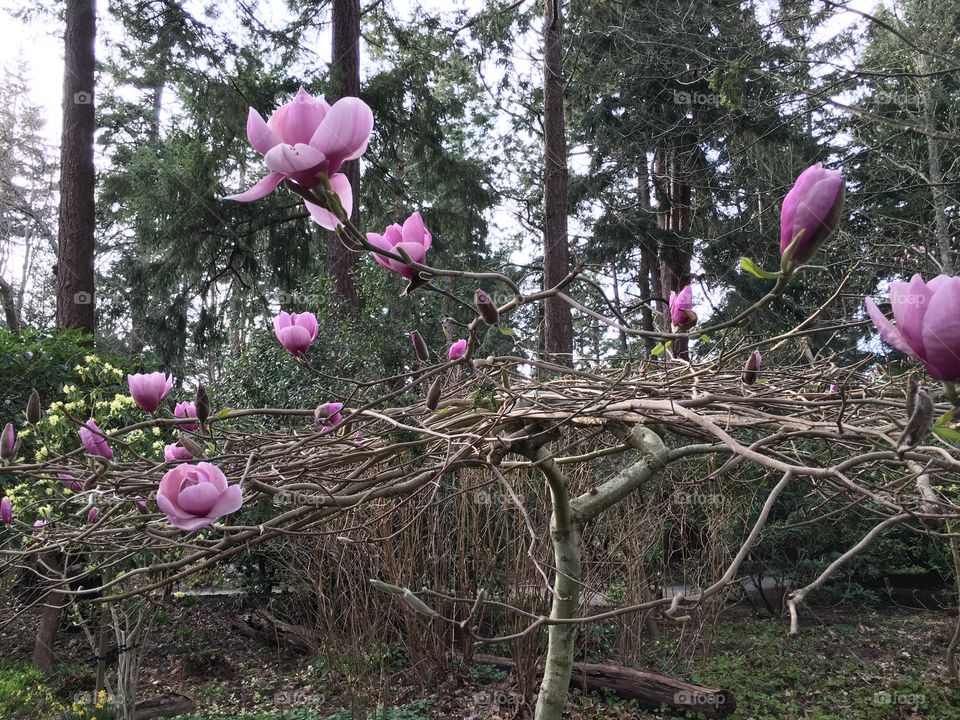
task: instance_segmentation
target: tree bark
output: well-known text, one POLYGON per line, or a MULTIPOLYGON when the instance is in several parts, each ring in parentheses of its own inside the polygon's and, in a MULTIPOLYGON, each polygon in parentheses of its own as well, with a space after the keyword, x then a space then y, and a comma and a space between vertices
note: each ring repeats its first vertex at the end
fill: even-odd
MULTIPOLYGON (((360 96, 359 40, 360 36, 360 0, 333 0, 332 5, 333 42, 331 72, 332 103, 345 96, 360 96)), ((326 252, 326 265, 333 279, 337 294, 348 308, 354 309, 359 306, 359 299, 353 275, 358 259, 358 255, 347 248, 332 232, 328 237, 326 252)), ((345 173, 350 183, 353 194, 352 223, 359 228, 360 184, 359 159, 344 163, 341 172, 345 173)))
MULTIPOLYGON (((943 273, 950 276, 956 274, 950 239, 949 227, 946 210, 947 203, 942 170, 940 140, 933 136, 936 128, 935 111, 935 102, 933 96, 930 76, 924 76, 921 80, 924 120, 924 129, 928 131, 927 138, 928 174, 932 196, 935 224, 935 232, 943 273)), ((928 63, 921 56, 920 67, 923 73, 928 73, 928 63)))
POLYGON ((94 134, 95 124, 94 107, 96 12, 95 0, 66 0, 65 69, 63 91, 63 125, 61 139, 61 162, 57 273, 57 299, 56 316, 58 328, 79 329, 92 335, 95 330, 94 286, 94 243, 95 221, 94 192, 94 134))
MULTIPOLYGON (((580 528, 572 515, 566 479, 558 472, 543 472, 551 489, 552 515, 550 529, 556 567, 552 605, 550 617, 556 619, 575 618, 579 610, 581 565, 580 542, 580 528)), ((547 656, 535 713, 535 720, 561 720, 573 667, 577 629, 575 624, 549 625, 547 656)), ((549 452, 540 447, 530 458, 536 462, 546 461, 551 463, 549 452)))
POLYGON ((0 304, 2 304, 5 319, 9 330, 14 333, 18 333, 20 329, 20 319, 14 294, 13 289, 9 283, 0 276, 0 304))
MULTIPOLYGON (((561 0, 545 0, 544 35, 544 206, 545 215, 544 236, 544 266, 543 287, 548 288, 557 284, 568 274, 570 259, 567 223, 567 196, 568 174, 563 92, 565 83, 562 64, 562 45, 563 17, 561 0)), ((544 350, 547 358, 558 363, 573 366, 573 326, 571 308, 559 299, 547 298, 544 304, 544 350)))
MULTIPOLYGON (((48 589, 42 603, 42 611, 35 641, 32 663, 35 668, 47 676, 52 672, 54 655, 54 644, 59 622, 61 609, 66 600, 55 584, 52 588, 48 589)), ((63 561, 59 553, 54 552, 46 556, 42 556, 38 566, 38 571, 42 577, 56 578, 62 574, 62 567, 63 561)))

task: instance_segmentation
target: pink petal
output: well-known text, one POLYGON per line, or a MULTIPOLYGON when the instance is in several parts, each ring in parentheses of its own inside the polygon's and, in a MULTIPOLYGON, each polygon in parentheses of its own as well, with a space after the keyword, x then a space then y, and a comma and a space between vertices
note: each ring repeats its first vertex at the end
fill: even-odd
POLYGON ((279 109, 270 120, 269 127, 279 136, 283 143, 290 144, 307 144, 328 113, 329 105, 325 102, 315 99, 301 87, 293 100, 279 109))
POLYGON ((214 519, 206 517, 192 518, 188 518, 172 517, 168 515, 168 522, 179 529, 186 532, 193 532, 208 526, 214 522, 214 519))
POLYGON ((272 148, 265 154, 264 159, 269 169, 274 172, 280 173, 285 176, 293 176, 311 170, 324 162, 326 158, 320 151, 306 144, 301 143, 294 145, 283 143, 272 148))
POLYGON ((177 504, 186 512, 198 516, 206 516, 209 511, 217 501, 220 494, 216 488, 210 483, 203 482, 187 487, 181 490, 177 504))
POLYGON ((904 353, 913 357, 918 357, 909 344, 903 337, 896 327, 885 317, 871 298, 865 298, 865 305, 869 315, 880 335, 888 344, 904 353))
MULTIPOLYGON (((369 243, 374 246, 388 252, 393 252, 393 246, 382 236, 376 233, 368 232, 366 236, 369 243)), ((375 252, 371 252, 372 257, 377 263, 392 271, 391 261, 375 252)))
POLYGON ((403 241, 409 243, 415 243, 422 244, 426 230, 421 216, 419 212, 415 212, 403 223, 402 230, 403 241))
POLYGON ((239 202, 249 202, 261 199, 271 193, 284 178, 283 174, 275 172, 271 172, 246 191, 239 194, 228 196, 224 199, 239 202))
POLYGON ((228 489, 221 493, 217 501, 207 514, 210 517, 218 518, 235 512, 241 508, 243 503, 242 492, 239 485, 232 485, 228 489))
POLYGON ((246 128, 248 140, 253 147, 262 155, 266 154, 273 147, 281 143, 280 138, 272 131, 259 113, 251 107, 248 113, 246 128))
POLYGON ((338 195, 348 218, 352 215, 353 198, 352 189, 348 178, 345 174, 337 173, 330 176, 330 182, 332 190, 338 195))
POLYGON ((360 98, 346 97, 336 101, 308 142, 323 153, 329 162, 330 173, 336 172, 344 162, 360 157, 367 148, 373 125, 373 115, 371 110, 360 98))
POLYGON ((161 511, 168 515, 168 517, 172 516, 175 517, 179 516, 182 512, 176 505, 161 492, 157 494, 156 500, 157 504, 161 511))
POLYGON ((928 288, 919 274, 914 274, 909 283, 899 282, 890 283, 889 292, 894 319, 897 329, 906 342, 914 349, 916 356, 925 357, 924 338, 924 317, 927 312, 930 301, 934 294, 932 290, 928 288))
POLYGON ((960 380, 960 309, 960 278, 952 277, 948 285, 940 283, 929 304, 923 320, 923 336, 925 351, 921 357, 929 373, 936 379, 950 381, 960 380))

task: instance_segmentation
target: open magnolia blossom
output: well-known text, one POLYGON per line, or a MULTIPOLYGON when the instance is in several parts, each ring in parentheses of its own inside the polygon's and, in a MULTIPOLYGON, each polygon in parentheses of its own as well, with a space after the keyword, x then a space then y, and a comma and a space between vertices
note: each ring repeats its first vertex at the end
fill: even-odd
POLYGON ((274 318, 274 328, 276 337, 284 348, 292 355, 296 356, 305 354, 318 335, 318 323, 315 316, 311 313, 290 314, 282 311, 274 318))
MULTIPOLYGON (((367 148, 373 125, 373 114, 369 107, 357 97, 345 97, 330 106, 322 97, 314 98, 301 87, 294 99, 280 107, 267 121, 253 108, 249 109, 246 130, 249 143, 262 155, 270 172, 247 191, 227 198, 234 201, 247 202, 261 199, 271 192, 285 179, 307 190, 312 190, 326 179, 331 189, 339 198, 348 218, 352 210, 353 194, 347 177, 339 172, 344 162, 359 158, 367 148)), ((341 222, 330 210, 305 200, 307 208, 316 223, 333 231, 341 222)))
POLYGON ((916 273, 909 282, 891 282, 889 288, 891 304, 896 327, 885 317, 871 298, 865 298, 865 304, 870 317, 883 339, 893 347, 920 361, 931 376, 941 381, 954 382, 960 379, 960 277, 939 275, 927 283, 916 273))
POLYGON ((845 190, 844 178, 841 171, 824 169, 822 163, 817 163, 802 172, 784 199, 781 211, 781 234, 780 251, 782 255, 801 231, 801 237, 791 255, 791 260, 796 263, 808 263, 820 246, 833 234, 839 223, 844 204, 845 190))
POLYGON ((98 426, 93 419, 88 419, 84 426, 78 430, 81 442, 86 453, 92 456, 102 457, 109 460, 113 458, 113 452, 98 426))
MULTIPOLYGON (((383 235, 370 232, 366 235, 368 241, 374 246, 399 255, 401 250, 413 261, 421 264, 425 262, 427 252, 430 248, 432 243, 432 235, 425 225, 419 212, 415 212, 401 225, 395 223, 387 227, 383 235)), ((406 263, 386 257, 374 252, 373 257, 375 261, 384 267, 408 279, 413 280, 417 271, 406 263)))
POLYGON ((326 434, 334 430, 343 420, 341 412, 345 404, 338 402, 328 402, 318 407, 315 412, 315 423, 321 427, 321 434, 326 434))
POLYGON ((160 371, 155 373, 128 375, 128 385, 132 396, 137 405, 146 412, 153 413, 158 409, 162 401, 172 389, 173 381, 172 375, 166 375, 160 371))
POLYGON ((177 443, 164 445, 164 459, 167 462, 182 461, 188 461, 193 459, 193 455, 184 447, 177 443))
POLYGON ((157 504, 172 525, 187 532, 193 532, 209 525, 222 516, 236 512, 242 505, 242 493, 239 485, 228 486, 225 475, 214 465, 204 462, 193 464, 183 464, 173 468, 166 473, 161 481, 157 497, 157 504))

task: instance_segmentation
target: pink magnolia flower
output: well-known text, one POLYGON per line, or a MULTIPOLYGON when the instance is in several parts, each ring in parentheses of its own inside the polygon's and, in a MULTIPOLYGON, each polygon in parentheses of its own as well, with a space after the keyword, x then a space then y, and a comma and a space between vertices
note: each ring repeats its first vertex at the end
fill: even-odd
POLYGON ((451 362, 457 360, 463 357, 467 353, 468 344, 466 339, 460 339, 451 345, 448 351, 448 358, 451 362))
POLYGON ((669 299, 669 310, 672 324, 679 329, 683 330, 691 327, 695 325, 697 321, 697 316, 692 309, 693 303, 692 287, 688 284, 678 293, 671 291, 669 299))
MULTIPOLYGON (((317 186, 322 176, 327 178, 333 191, 338 195, 348 217, 352 209, 352 189, 345 175, 338 172, 344 162, 359 158, 366 150, 373 126, 373 114, 369 107, 357 97, 344 97, 331 106, 322 97, 314 98, 301 87, 295 98, 278 109, 267 122, 253 107, 249 109, 246 129, 249 143, 262 155, 270 172, 250 189, 227 199, 243 202, 259 200, 272 192, 284 178, 308 190, 317 186)), ((340 223, 333 213, 305 200, 308 209, 315 222, 328 229, 334 230, 340 223)))
POLYGON ((168 471, 162 479, 156 499, 161 511, 165 513, 169 522, 183 531, 192 532, 212 524, 217 518, 236 512, 242 505, 243 500, 240 485, 228 486, 225 475, 214 465, 204 462, 193 464, 181 464, 168 471))
POLYGON ((98 507, 92 506, 88 512, 87 516, 87 520, 88 524, 92 525, 96 523, 99 517, 100 511, 98 507))
POLYGON ((893 347, 920 361, 931 376, 936 379, 951 382, 960 380, 960 277, 940 275, 926 283, 918 273, 908 282, 891 282, 889 288, 895 326, 884 316, 870 297, 864 300, 870 317, 883 339, 893 347))
MULTIPOLYGON (((176 404, 173 415, 177 418, 197 418, 197 410, 194 402, 190 401, 187 401, 176 404)), ((199 423, 184 423, 178 426, 182 429, 190 431, 195 430, 199 427, 199 423)))
POLYGON ((161 402, 171 390, 173 383, 173 375, 164 375, 161 371, 147 374, 128 375, 128 385, 132 396, 137 405, 146 412, 153 413, 159 408, 161 402))
POLYGON ((188 461, 193 459, 192 454, 185 448, 177 443, 164 445, 164 459, 166 462, 181 461, 188 461))
POLYGON ((318 322, 312 313, 289 314, 282 311, 274 320, 275 335, 285 349, 294 356, 305 354, 318 335, 318 322))
MULTIPOLYGON (((403 226, 395 223, 387 227, 383 235, 375 233, 367 233, 367 240, 376 247, 398 255, 401 248, 413 261, 421 264, 425 262, 426 254, 432 243, 432 235, 425 226, 419 212, 415 212, 404 222, 403 226)), ((373 257, 375 261, 384 267, 412 281, 417 273, 415 269, 400 261, 387 258, 373 251, 373 257)))
POLYGON ((79 430, 79 435, 84 449, 86 453, 92 456, 102 457, 109 460, 113 457, 113 452, 106 440, 103 436, 102 432, 93 419, 89 419, 79 430))
POLYGON ((802 172, 785 198, 781 210, 781 234, 780 251, 782 255, 802 230, 803 234, 790 258, 796 263, 807 263, 821 245, 833 234, 839 223, 844 204, 845 184, 841 170, 826 170, 820 162, 802 172))
POLYGON ((73 476, 66 473, 58 473, 58 479, 62 482, 66 489, 68 489, 75 493, 80 493, 83 489, 83 483, 73 476))
POLYGON ((32 533, 32 537, 39 537, 43 529, 48 523, 48 521, 43 519, 37 519, 33 525, 34 529, 32 533))
POLYGON ((12 523, 13 517, 12 503, 9 497, 3 497, 0 501, 0 519, 3 523, 8 524, 12 523))
POLYGON ((341 411, 344 405, 338 402, 329 402, 318 407, 315 413, 315 423, 321 426, 321 434, 326 434, 334 430, 337 426, 343 422, 341 411))

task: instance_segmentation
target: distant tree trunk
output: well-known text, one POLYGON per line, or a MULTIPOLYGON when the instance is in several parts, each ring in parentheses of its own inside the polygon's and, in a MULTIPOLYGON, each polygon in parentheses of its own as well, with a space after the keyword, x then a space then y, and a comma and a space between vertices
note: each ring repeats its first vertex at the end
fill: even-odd
MULTIPOLYGON (((691 221, 691 189, 690 180, 683 153, 668 139, 668 143, 659 147, 655 154, 654 170, 658 201, 657 223, 660 229, 666 231, 661 240, 659 250, 661 293, 663 298, 668 298, 671 291, 678 292, 691 281, 690 268, 692 249, 692 242, 689 236, 691 221)), ((673 341, 672 353, 680 358, 688 355, 688 344, 686 340, 673 341)), ((661 301, 661 329, 668 331, 672 328, 666 302, 661 301)))
MULTIPOLYGON (((927 138, 928 172, 932 197, 935 222, 935 232, 943 273, 951 276, 955 274, 955 266, 951 248, 949 228, 946 209, 947 204, 941 161, 940 140, 932 135, 936 131, 935 112, 935 103, 931 87, 932 79, 927 75, 921 79, 924 121, 924 129, 928 131, 927 138)), ((921 57, 920 65, 921 73, 928 73, 928 65, 925 59, 921 57)))
MULTIPOLYGON (((642 329, 646 332, 654 332, 653 314, 651 304, 651 298, 660 297, 659 266, 657 255, 656 243, 648 237, 640 237, 640 249, 641 255, 638 272, 637 283, 639 288, 642 329)), ((649 170, 645 153, 639 166, 638 189, 641 211, 648 212, 652 207, 649 182, 649 170)), ((648 355, 652 352, 656 341, 651 337, 644 337, 643 341, 648 355)))
MULTIPOLYGON (((55 586, 46 592, 41 606, 42 610, 35 640, 32 663, 35 668, 47 676, 53 671, 54 645, 59 622, 61 607, 65 604, 66 598, 55 586)), ((41 556, 38 570, 41 576, 53 580, 62 574, 63 559, 57 552, 41 556)))
POLYGON ((56 319, 58 327, 82 330, 93 335, 95 328, 94 290, 94 243, 95 221, 94 194, 95 173, 94 168, 94 106, 96 11, 95 0, 67 0, 65 12, 65 69, 63 91, 63 125, 61 139, 61 163, 57 274, 57 294, 56 319))
POLYGON ((2 305, 4 315, 8 329, 15 333, 19 332, 20 326, 20 319, 14 294, 13 289, 9 283, 0 276, 0 305, 2 305))
MULTIPOLYGON (((360 35, 360 0, 332 0, 333 43, 331 73, 332 97, 328 100, 332 103, 345 96, 359 96, 360 90, 359 43, 360 35)), ((359 307, 359 299, 353 275, 358 256, 347 248, 333 235, 329 233, 326 254, 326 265, 333 278, 337 293, 349 308, 359 307)), ((359 159, 344 164, 342 171, 347 175, 353 192, 352 223, 359 228, 360 184, 359 159)))
MULTIPOLYGON (((545 215, 544 238, 544 288, 553 287, 569 273, 569 250, 567 226, 567 194, 568 174, 563 92, 565 83, 562 64, 562 45, 563 17, 561 0, 545 0, 544 33, 544 203, 545 215)), ((573 341, 572 313, 570 307, 559 299, 549 298, 544 303, 544 350, 548 358, 562 364, 572 365, 573 341)))

